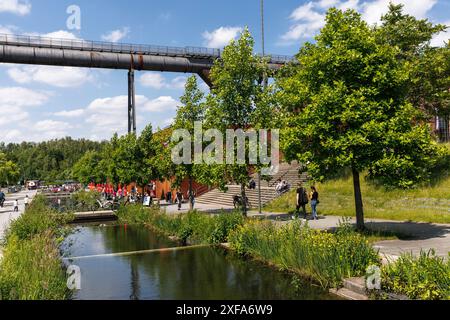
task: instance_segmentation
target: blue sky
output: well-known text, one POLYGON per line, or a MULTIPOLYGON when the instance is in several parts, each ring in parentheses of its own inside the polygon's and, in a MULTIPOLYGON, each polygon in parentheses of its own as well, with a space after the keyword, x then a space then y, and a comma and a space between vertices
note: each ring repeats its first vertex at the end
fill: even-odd
MULTIPOLYGON (((247 25, 256 39, 256 51, 260 51, 260 0, 205 1, 155 0, 116 1, 104 0, 0 0, 0 33, 24 34, 93 40, 177 46, 198 46, 221 47, 238 34, 247 25), (69 16, 66 11, 70 5, 77 5, 81 11, 81 30, 69 30, 66 23, 69 16)), ((127 124, 126 108, 127 80, 126 71, 101 70, 0 64, 0 141, 8 142, 37 141, 63 137, 68 135, 78 138, 107 139, 115 132, 122 134, 126 132, 127 124)), ((292 0, 265 0, 266 20, 266 45, 268 53, 294 55, 304 41, 310 41, 323 25, 324 14, 330 6, 357 9, 369 23, 376 23, 386 10, 389 0, 316 0, 312 1, 292 0)), ((136 75, 138 126, 139 130, 150 122, 155 128, 167 126, 175 114, 187 75, 165 73, 141 72, 136 75)), ((450 0, 397 0, 404 4, 407 12, 421 18, 427 18, 436 23, 450 24, 450 0)), ((433 40, 433 45, 441 45, 449 36, 449 32, 441 34, 433 40)))

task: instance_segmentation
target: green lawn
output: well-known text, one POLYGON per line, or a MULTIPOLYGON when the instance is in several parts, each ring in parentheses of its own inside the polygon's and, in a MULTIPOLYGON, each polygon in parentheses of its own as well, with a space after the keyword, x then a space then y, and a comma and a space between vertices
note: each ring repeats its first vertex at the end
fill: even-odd
MULTIPOLYGON (((363 181, 361 185, 366 218, 375 218, 393 220, 423 222, 450 223, 450 177, 445 177, 433 186, 412 190, 399 190, 387 191, 383 188, 377 187, 363 181)), ((319 214, 324 215, 347 216, 355 216, 353 189, 352 178, 331 181, 323 184, 317 185, 320 196, 319 214)), ((292 212, 295 208, 295 190, 269 203, 265 208, 265 211, 276 212, 292 212)))

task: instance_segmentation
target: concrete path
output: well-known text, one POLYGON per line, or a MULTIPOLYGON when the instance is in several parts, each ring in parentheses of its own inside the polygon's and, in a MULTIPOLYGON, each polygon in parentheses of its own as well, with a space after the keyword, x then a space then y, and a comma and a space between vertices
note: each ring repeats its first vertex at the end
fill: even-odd
MULTIPOLYGON (((443 257, 448 257, 450 250, 450 225, 445 224, 420 223, 395 221, 376 219, 366 219, 366 226, 372 230, 381 232, 386 231, 393 232, 401 235, 401 240, 393 240, 381 241, 374 244, 375 248, 379 249, 381 253, 389 257, 402 255, 402 253, 411 252, 416 255, 422 250, 428 251, 432 249, 436 250, 437 255, 443 257)), ((319 221, 308 220, 309 227, 316 229, 329 230, 337 227, 342 218, 335 216, 320 217, 319 221)), ((291 215, 276 213, 267 213, 260 215, 252 211, 249 216, 266 218, 272 220, 281 225, 291 222, 292 220, 291 215)), ((355 218, 349 221, 354 224, 356 223, 355 218)))
MULTIPOLYGON (((421 223, 409 222, 395 221, 376 219, 366 219, 366 226, 372 230, 383 232, 391 232, 402 235, 399 240, 393 240, 381 241, 374 244, 375 248, 380 250, 380 253, 388 258, 395 258, 403 253, 412 253, 415 255, 419 254, 421 250, 427 251, 434 249, 437 255, 443 257, 449 257, 450 247, 450 224, 444 224, 421 223)), ((337 227, 342 218, 335 216, 322 216, 318 221, 308 220, 309 226, 314 229, 329 230, 337 227)), ((292 222, 292 216, 287 214, 264 212, 261 216, 255 211, 249 211, 249 217, 269 219, 274 221, 280 225, 292 222)), ((230 211, 234 209, 229 207, 205 205, 197 204, 196 209, 203 212, 217 212, 221 210, 230 211)), ((176 205, 165 206, 167 214, 187 213, 189 208, 189 204, 183 204, 181 212, 176 205)), ((350 222, 354 224, 357 223, 353 217, 350 222)))
POLYGON ((12 221, 18 218, 24 211, 24 198, 28 195, 31 201, 35 196, 37 192, 35 191, 23 191, 13 194, 7 194, 5 203, 3 208, 0 208, 0 241, 4 239, 5 232, 9 227, 12 221), (13 212, 13 202, 16 198, 19 203, 19 212, 13 212))
MULTIPOLYGON (((449 257, 450 247, 450 224, 444 224, 421 223, 409 222, 395 221, 376 219, 366 219, 366 226, 374 231, 387 232, 387 231, 402 235, 400 240, 395 240, 381 241, 374 244, 375 248, 380 250, 380 253, 388 258, 394 258, 404 253, 411 252, 416 255, 422 250, 427 251, 434 249, 437 255, 443 257, 449 257)), ((342 218, 335 216, 322 216, 318 221, 308 220, 309 226, 314 229, 329 230, 337 227, 342 218)), ((292 216, 287 214, 264 212, 261 216, 255 211, 249 211, 249 217, 262 218, 272 220, 281 225, 292 222, 292 216)), ((221 210, 230 211, 234 209, 230 207, 197 204, 196 209, 203 212, 217 212, 221 210)), ((181 212, 176 205, 165 206, 167 214, 187 213, 189 208, 189 204, 183 204, 181 212)), ((354 224, 356 223, 354 218, 349 221, 354 224)))
MULTIPOLYGON (((234 210, 234 207, 219 206, 203 204, 195 204, 194 210, 195 209, 202 212, 210 212, 212 213, 217 212, 222 210, 229 211, 234 210)), ((180 212, 178 209, 178 205, 176 204, 169 205, 162 202, 161 204, 161 208, 166 211, 167 214, 172 214, 187 213, 189 210, 189 203, 183 203, 180 212)))

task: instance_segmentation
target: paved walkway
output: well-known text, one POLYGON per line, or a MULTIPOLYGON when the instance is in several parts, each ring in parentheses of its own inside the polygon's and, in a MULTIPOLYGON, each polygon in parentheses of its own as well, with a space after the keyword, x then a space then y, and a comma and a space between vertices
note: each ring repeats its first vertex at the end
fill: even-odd
MULTIPOLYGON (((172 214, 187 213, 189 210, 189 203, 183 203, 180 212, 178 209, 178 205, 176 204, 169 205, 164 202, 161 203, 161 208, 166 210, 167 215, 168 214, 172 214)), ((200 204, 195 204, 195 209, 199 211, 205 212, 209 212, 214 213, 222 210, 229 211, 234 210, 234 208, 232 207, 222 207, 224 206, 219 207, 214 205, 200 204)))
POLYGON ((31 200, 36 196, 36 191, 22 191, 15 194, 7 194, 5 203, 4 208, 0 208, 0 241, 3 240, 5 232, 9 227, 12 221, 18 218, 24 211, 24 199, 27 194, 31 200), (19 212, 13 212, 13 202, 16 198, 19 202, 19 212))
MULTIPOLYGON (((395 257, 407 252, 411 252, 416 255, 422 250, 427 251, 434 249, 437 255, 443 257, 449 257, 450 247, 450 224, 444 224, 422 223, 395 221, 376 219, 365 219, 366 226, 372 230, 383 232, 390 232, 401 235, 399 240, 391 240, 381 241, 374 244, 375 248, 380 250, 380 253, 388 257, 394 256, 395 257)), ((314 229, 329 230, 337 227, 342 218, 335 216, 322 216, 318 221, 308 220, 309 226, 314 229)), ((279 213, 274 213, 266 212, 261 215, 254 211, 250 211, 249 217, 258 217, 272 220, 281 225, 292 222, 291 215, 279 213)), ((200 211, 213 213, 222 210, 230 211, 234 208, 197 204, 196 209, 200 211)), ((183 204, 181 212, 176 205, 170 205, 165 207, 168 214, 186 213, 189 208, 189 204, 183 204)), ((356 222, 354 218, 349 221, 355 225, 356 222)))

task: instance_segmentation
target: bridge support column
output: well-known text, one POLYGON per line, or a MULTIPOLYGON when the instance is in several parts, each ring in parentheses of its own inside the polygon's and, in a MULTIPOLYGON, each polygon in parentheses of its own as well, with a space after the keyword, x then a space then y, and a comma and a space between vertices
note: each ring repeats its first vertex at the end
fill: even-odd
POLYGON ((128 75, 128 133, 132 132, 136 133, 136 115, 135 94, 135 83, 134 70, 129 70, 128 75))

